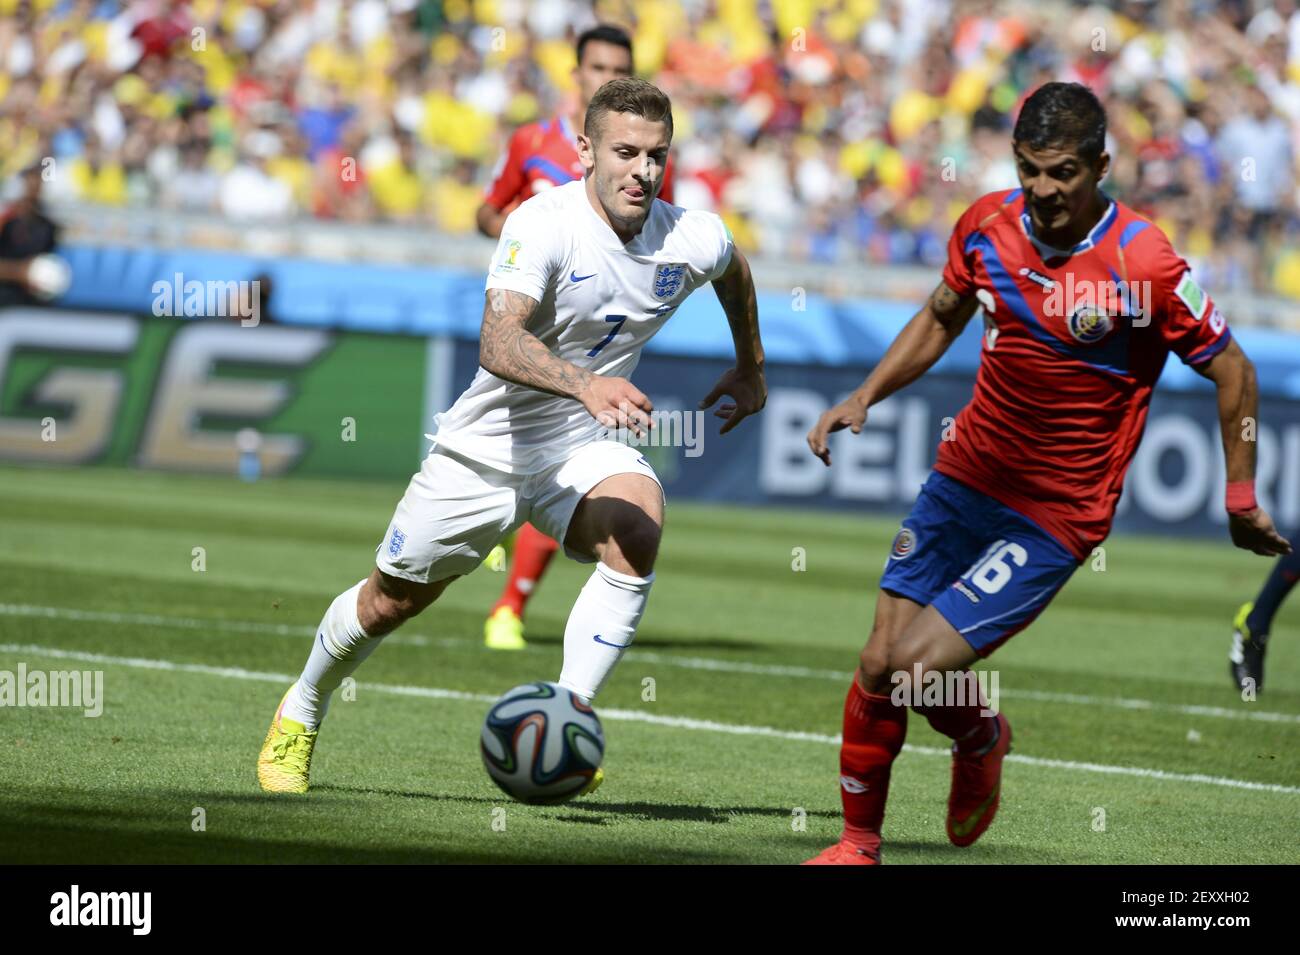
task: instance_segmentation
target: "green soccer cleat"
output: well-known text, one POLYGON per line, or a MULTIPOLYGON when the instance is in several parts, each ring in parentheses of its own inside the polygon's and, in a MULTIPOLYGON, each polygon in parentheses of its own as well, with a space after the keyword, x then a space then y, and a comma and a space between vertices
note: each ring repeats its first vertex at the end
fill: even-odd
POLYGON ((259 784, 265 792, 303 794, 308 791, 310 763, 318 731, 308 731, 302 723, 282 717, 283 706, 288 694, 287 690, 277 710, 258 758, 257 771, 259 784))
POLYGON ((484 643, 487 648, 499 650, 521 650, 527 648, 523 635, 524 626, 522 620, 509 606, 501 606, 486 621, 484 631, 484 643))
POLYGON ((1230 663, 1230 674, 1239 691, 1257 693, 1262 689, 1263 668, 1267 637, 1267 633, 1252 633, 1246 620, 1253 609, 1253 602, 1247 602, 1239 608, 1233 620, 1234 631, 1229 655, 1230 663))

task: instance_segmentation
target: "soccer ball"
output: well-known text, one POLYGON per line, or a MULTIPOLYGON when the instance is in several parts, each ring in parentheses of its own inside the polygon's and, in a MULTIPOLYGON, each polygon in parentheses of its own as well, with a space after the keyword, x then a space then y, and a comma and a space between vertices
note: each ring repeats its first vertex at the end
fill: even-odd
POLYGON ((43 254, 35 257, 29 263, 26 274, 27 282, 33 296, 41 301, 48 302, 62 296, 70 286, 72 277, 70 265, 62 258, 52 254, 43 254))
POLYGON ((550 804, 565 802, 584 791, 600 767, 604 749, 604 733, 595 711, 575 694, 551 682, 536 682, 512 688, 491 706, 481 730, 481 752, 486 770, 495 783, 510 796, 525 803, 550 804))

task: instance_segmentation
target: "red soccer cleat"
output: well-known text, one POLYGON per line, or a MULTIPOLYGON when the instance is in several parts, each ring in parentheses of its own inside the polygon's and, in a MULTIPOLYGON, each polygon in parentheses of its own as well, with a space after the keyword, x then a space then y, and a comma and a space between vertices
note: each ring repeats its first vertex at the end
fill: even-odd
POLYGON ((953 749, 952 778, 946 828, 950 842, 961 847, 970 846, 980 837, 992 822, 999 807, 1002 760, 1010 750, 1012 734, 1010 724, 1003 714, 997 713, 996 718, 999 736, 987 751, 982 754, 959 752, 955 743, 953 749))
POLYGON ((880 865, 879 849, 872 852, 865 848, 860 847, 846 840, 842 840, 814 857, 800 864, 805 865, 880 865))

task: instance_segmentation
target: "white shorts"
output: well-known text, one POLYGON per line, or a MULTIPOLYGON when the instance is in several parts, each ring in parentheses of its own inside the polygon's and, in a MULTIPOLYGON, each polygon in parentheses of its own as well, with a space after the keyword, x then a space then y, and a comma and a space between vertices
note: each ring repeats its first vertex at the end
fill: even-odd
MULTIPOLYGON (((469 573, 478 567, 498 543, 526 521, 563 544, 571 520, 580 500, 602 480, 620 473, 641 473, 663 486, 641 452, 617 441, 602 440, 583 445, 564 461, 534 474, 510 474, 477 463, 445 448, 435 447, 414 475, 377 550, 376 566, 386 574, 426 584, 469 573)), ((593 563, 594 558, 564 548, 569 557, 582 562, 593 563)))

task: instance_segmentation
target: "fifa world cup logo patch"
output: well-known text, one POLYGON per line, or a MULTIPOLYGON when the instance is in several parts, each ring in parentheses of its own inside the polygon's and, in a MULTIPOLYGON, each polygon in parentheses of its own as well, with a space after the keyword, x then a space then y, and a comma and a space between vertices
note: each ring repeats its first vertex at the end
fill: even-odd
POLYGON ((505 246, 493 269, 493 273, 499 275, 517 272, 520 268, 517 263, 517 256, 523 246, 519 240, 510 240, 505 246))
POLYGON ((916 543, 915 533, 909 528, 903 526, 894 539, 891 551, 891 558, 896 560, 905 558, 914 551, 916 543))

